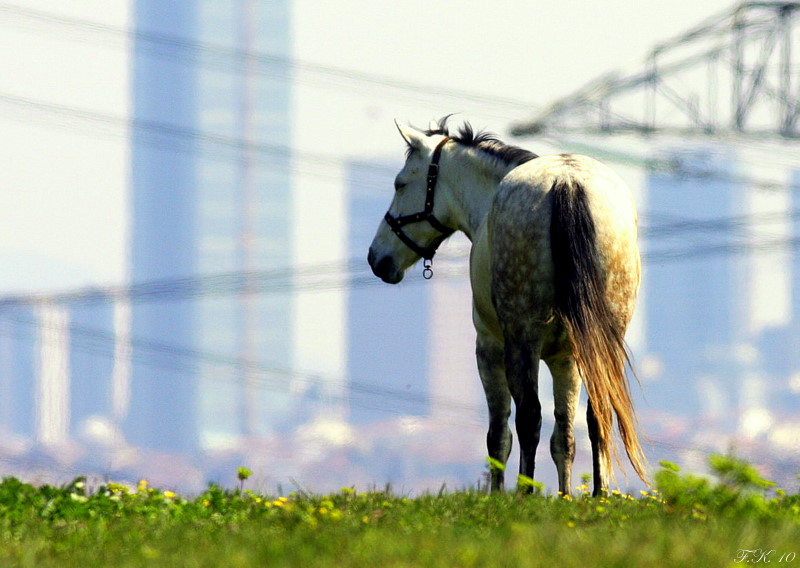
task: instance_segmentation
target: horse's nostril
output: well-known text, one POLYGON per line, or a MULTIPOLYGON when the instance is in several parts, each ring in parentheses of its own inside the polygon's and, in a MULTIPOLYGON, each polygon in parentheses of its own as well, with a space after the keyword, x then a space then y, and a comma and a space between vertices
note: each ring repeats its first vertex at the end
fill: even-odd
POLYGON ((375 260, 375 255, 376 257, 374 250, 370 247, 368 254, 368 263, 372 266, 375 260))
POLYGON ((398 274, 398 271, 391 256, 387 255, 376 259, 376 255, 372 255, 370 265, 374 274, 386 282, 395 283, 402 279, 402 274, 398 274))
POLYGON ((380 277, 383 277, 394 270, 393 262, 391 258, 387 256, 383 256, 378 262, 372 264, 373 270, 376 275, 380 277))

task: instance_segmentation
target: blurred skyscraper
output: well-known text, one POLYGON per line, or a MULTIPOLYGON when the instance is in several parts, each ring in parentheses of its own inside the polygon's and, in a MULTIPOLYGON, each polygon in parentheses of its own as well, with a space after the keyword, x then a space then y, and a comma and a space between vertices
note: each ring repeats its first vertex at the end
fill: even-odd
POLYGON ((289 153, 285 151, 290 127, 290 73, 283 57, 290 53, 289 0, 224 0, 178 1, 137 0, 133 11, 134 35, 132 90, 132 179, 131 278, 134 283, 226 272, 242 274, 242 293, 213 297, 200 287, 189 297, 132 304, 133 351, 130 406, 125 431, 128 441, 143 448, 187 452, 279 429, 288 410, 286 381, 257 388, 259 364, 289 368, 292 353, 291 300, 288 295, 258 295, 252 292, 249 272, 291 265, 292 253, 289 214, 291 203, 289 153), (136 351, 137 338, 160 344, 164 353, 157 361, 136 351), (278 55, 265 63, 256 53, 278 55))
POLYGON ((32 306, 23 305, 4 309, 0 320, 0 392, 4 393, 0 399, 0 427, 6 434, 30 439, 34 438, 35 433, 34 410, 36 406, 35 387, 37 379, 37 357, 36 348, 38 331, 35 310, 32 306))
POLYGON ((697 178, 698 172, 729 172, 730 164, 722 164, 719 157, 701 151, 676 153, 670 158, 693 175, 652 174, 647 181, 647 211, 651 226, 662 226, 661 233, 648 235, 646 254, 651 258, 644 273, 646 336, 648 352, 658 363, 659 371, 645 387, 648 400, 657 401, 659 411, 694 417, 709 413, 735 421, 733 412, 737 398, 734 386, 741 371, 741 363, 736 356, 745 340, 745 288, 743 257, 739 255, 714 253, 713 247, 744 241, 743 229, 730 223, 708 229, 709 219, 741 218, 746 212, 745 192, 741 185, 713 176, 697 178), (697 256, 673 261, 672 254, 685 254, 697 250, 697 256))

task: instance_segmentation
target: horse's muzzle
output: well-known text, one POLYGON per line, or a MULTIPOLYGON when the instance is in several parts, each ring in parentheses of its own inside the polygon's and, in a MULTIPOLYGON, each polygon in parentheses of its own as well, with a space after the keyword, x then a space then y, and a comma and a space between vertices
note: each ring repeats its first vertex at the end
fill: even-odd
POLYGON ((370 248, 368 256, 368 262, 374 274, 386 283, 395 284, 399 282, 403 279, 404 273, 395 264, 391 256, 383 256, 378 258, 374 250, 370 248))

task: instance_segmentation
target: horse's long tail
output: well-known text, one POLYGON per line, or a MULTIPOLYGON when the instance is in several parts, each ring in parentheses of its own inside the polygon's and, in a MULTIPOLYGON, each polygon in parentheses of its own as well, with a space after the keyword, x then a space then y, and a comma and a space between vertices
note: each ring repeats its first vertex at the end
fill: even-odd
POLYGON ((612 454, 619 465, 619 458, 612 440, 613 414, 616 415, 619 433, 629 460, 639 477, 646 482, 644 455, 638 439, 636 421, 624 366, 630 363, 624 340, 626 322, 612 312, 606 292, 606 277, 600 265, 595 224, 589 206, 588 196, 585 189, 580 183, 557 180, 552 187, 553 207, 550 231, 556 283, 555 310, 565 323, 578 369, 597 418, 599 433, 599 454, 608 479, 612 473, 610 458, 612 454))

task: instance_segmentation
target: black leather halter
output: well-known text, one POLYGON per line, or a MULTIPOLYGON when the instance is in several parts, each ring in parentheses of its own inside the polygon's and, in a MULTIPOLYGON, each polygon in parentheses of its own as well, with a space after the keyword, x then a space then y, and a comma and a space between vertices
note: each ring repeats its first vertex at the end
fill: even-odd
POLYGON ((427 173, 427 185, 424 210, 417 213, 396 217, 387 211, 384 218, 387 223, 397 237, 414 252, 424 259, 423 277, 429 280, 432 276, 432 261, 437 249, 446 238, 456 231, 446 226, 437 219, 433 213, 435 189, 438 177, 439 164, 442 148, 450 138, 445 136, 435 147, 427 173), (428 221, 433 228, 442 234, 438 237, 427 247, 418 245, 401 229, 407 224, 428 221))

